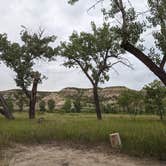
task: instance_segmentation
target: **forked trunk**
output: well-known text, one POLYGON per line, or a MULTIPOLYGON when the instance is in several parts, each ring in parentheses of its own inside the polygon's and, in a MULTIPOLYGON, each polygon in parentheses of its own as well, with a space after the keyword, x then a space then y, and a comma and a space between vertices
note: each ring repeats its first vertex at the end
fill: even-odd
POLYGON ((100 107, 100 103, 99 99, 98 90, 97 86, 94 86, 93 89, 94 98, 95 110, 97 115, 97 119, 100 120, 102 120, 101 110, 100 107))
POLYGON ((0 101, 3 108, 0 112, 0 113, 6 117, 8 119, 14 119, 14 117, 8 107, 6 102, 1 93, 0 94, 0 101))

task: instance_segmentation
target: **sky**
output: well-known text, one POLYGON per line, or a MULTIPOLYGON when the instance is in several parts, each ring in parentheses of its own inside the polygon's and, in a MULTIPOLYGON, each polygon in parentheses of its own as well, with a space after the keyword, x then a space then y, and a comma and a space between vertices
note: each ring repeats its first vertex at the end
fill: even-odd
MULTIPOLYGON (((73 6, 69 5, 66 0, 5 0, 0 0, 0 33, 7 33, 9 40, 13 41, 20 42, 20 31, 22 30, 21 25, 23 25, 33 32, 37 31, 40 27, 45 29, 45 35, 54 35, 58 37, 55 46, 58 42, 68 40, 68 37, 74 30, 79 32, 82 31, 90 31, 90 24, 93 20, 98 26, 102 25, 104 19, 100 12, 100 8, 106 4, 101 4, 87 13, 87 9, 97 0, 81 0, 73 6)), ((43 74, 47 76, 47 80, 44 80, 42 84, 40 84, 38 89, 44 91, 57 91, 62 89, 68 87, 91 88, 91 84, 84 74, 78 69, 69 69, 62 66, 63 60, 59 57, 56 62, 41 62, 36 64, 35 68, 43 74)), ((132 55, 128 54, 127 56, 133 66, 133 70, 123 66, 118 66, 114 67, 118 70, 118 74, 113 71, 110 71, 110 80, 104 84, 100 87, 117 86, 125 86, 129 88, 138 90, 142 88, 145 84, 152 82, 156 77, 153 73, 148 70, 143 64, 132 55)), ((10 89, 17 88, 14 80, 16 74, 4 65, 4 64, 0 64, 0 90, 5 90, 10 89)), ((146 5, 145 0, 142 1, 138 0, 132 0, 134 5, 141 9, 143 9, 146 5)), ((151 38, 147 36, 147 46, 150 41, 151 43, 151 38)))

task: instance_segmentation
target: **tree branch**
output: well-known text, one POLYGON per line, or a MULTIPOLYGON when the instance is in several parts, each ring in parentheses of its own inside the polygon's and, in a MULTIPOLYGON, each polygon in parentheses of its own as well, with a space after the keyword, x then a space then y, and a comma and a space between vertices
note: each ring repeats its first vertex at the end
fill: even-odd
POLYGON ((165 55, 162 60, 160 66, 161 69, 164 70, 165 62, 166 64, 166 55, 165 55))
POLYGON ((120 11, 121 11, 122 17, 123 22, 122 25, 123 36, 122 36, 124 43, 127 39, 127 26, 126 17, 126 13, 124 8, 123 1, 121 0, 115 0, 115 2, 120 11))
POLYGON ((97 0, 97 2, 92 5, 87 11, 88 12, 92 9, 96 7, 96 5, 100 4, 98 3, 105 1, 103 0, 97 0))
POLYGON ((159 77, 162 82, 163 80, 163 82, 166 86, 166 74, 164 70, 160 70, 162 69, 156 65, 150 58, 137 48, 128 42, 123 43, 125 42, 123 42, 121 46, 123 48, 127 51, 134 55, 137 58, 147 66, 153 73, 159 77))
POLYGON ((25 86, 24 84, 22 85, 21 86, 23 91, 28 98, 32 97, 31 96, 29 92, 25 86))
POLYGON ((85 69, 80 62, 81 61, 79 61, 76 59, 73 60, 80 66, 80 67, 85 74, 88 78, 94 87, 95 84, 93 80, 85 69))

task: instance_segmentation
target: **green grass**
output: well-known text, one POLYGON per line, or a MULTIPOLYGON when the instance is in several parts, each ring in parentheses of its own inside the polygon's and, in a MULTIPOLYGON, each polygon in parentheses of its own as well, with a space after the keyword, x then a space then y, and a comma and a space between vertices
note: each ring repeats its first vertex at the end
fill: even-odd
POLYGON ((30 120, 27 118, 27 114, 23 113, 21 114, 15 113, 16 120, 9 121, 0 116, 0 146, 7 146, 13 143, 13 142, 20 143, 30 144, 35 143, 44 143, 52 141, 68 141, 92 144, 109 144, 109 134, 115 132, 119 132, 122 140, 122 152, 140 156, 147 155, 158 157, 162 159, 166 159, 166 121, 161 121, 155 116, 139 116, 134 119, 133 117, 126 115, 103 115, 103 120, 99 122, 96 118, 95 114, 51 114, 37 115, 39 116, 36 118, 43 117, 46 119, 42 124, 37 123, 37 118, 36 120, 30 120))

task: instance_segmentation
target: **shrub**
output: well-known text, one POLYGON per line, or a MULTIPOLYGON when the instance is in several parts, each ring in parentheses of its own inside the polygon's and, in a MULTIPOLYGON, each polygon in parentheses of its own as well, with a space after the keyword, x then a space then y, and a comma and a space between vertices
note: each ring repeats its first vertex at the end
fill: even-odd
POLYGON ((52 99, 48 100, 48 104, 47 102, 49 112, 53 112, 55 108, 55 101, 52 99))
POLYGON ((39 104, 39 108, 40 112, 46 112, 46 105, 45 101, 42 100, 39 104))
POLYGON ((66 99, 64 104, 63 109, 65 112, 71 112, 71 100, 70 99, 66 99))

